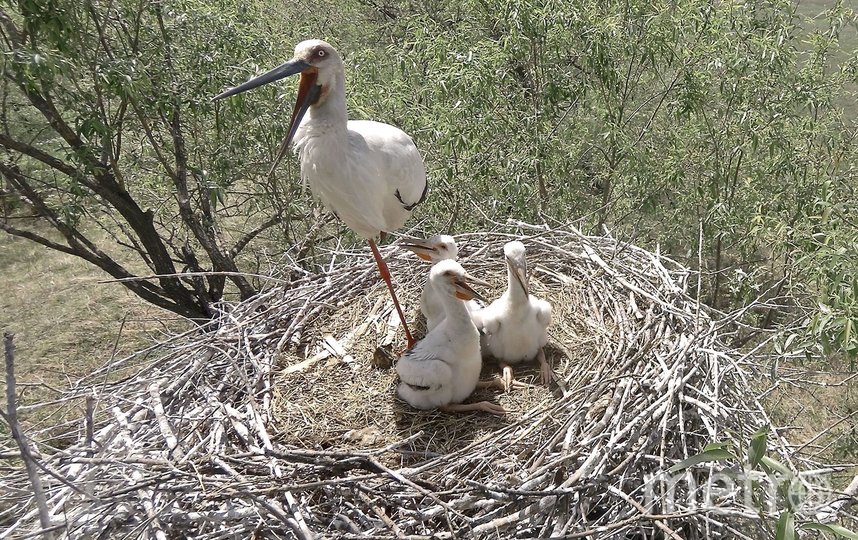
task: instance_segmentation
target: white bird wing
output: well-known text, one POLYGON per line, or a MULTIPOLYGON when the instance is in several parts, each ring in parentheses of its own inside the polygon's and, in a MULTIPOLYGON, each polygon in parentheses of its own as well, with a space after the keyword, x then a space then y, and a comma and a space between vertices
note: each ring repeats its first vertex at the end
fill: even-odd
POLYGON ((396 369, 401 381, 398 390, 399 396, 416 408, 427 409, 438 407, 450 403, 453 397, 453 371, 450 365, 433 352, 429 347, 420 347, 419 344, 405 353, 397 362, 396 369))
POLYGON ((548 302, 542 299, 534 298, 533 304, 536 312, 536 319, 542 328, 546 328, 550 325, 552 318, 552 305, 548 302))
POLYGON ((504 311, 504 298, 498 298, 487 306, 472 313, 472 319, 478 318, 480 323, 476 325, 481 329, 483 334, 490 334, 495 333, 500 329, 501 321, 504 311))
POLYGON ((390 231, 400 228, 408 218, 413 208, 425 198, 428 188, 424 163, 416 146, 410 136, 394 126, 373 121, 357 120, 348 123, 352 155, 361 156, 371 156, 366 163, 359 164, 366 172, 367 191, 379 195, 379 203, 384 222, 379 230, 390 231))
POLYGON ((497 335, 501 327, 501 312, 497 309, 498 305, 493 303, 488 306, 477 311, 471 312, 471 317, 480 334, 481 349, 481 354, 484 356, 492 354, 493 337, 497 335))
POLYGON ((502 322, 500 317, 485 317, 481 319, 482 325, 481 327, 485 335, 493 335, 497 333, 501 328, 502 322))

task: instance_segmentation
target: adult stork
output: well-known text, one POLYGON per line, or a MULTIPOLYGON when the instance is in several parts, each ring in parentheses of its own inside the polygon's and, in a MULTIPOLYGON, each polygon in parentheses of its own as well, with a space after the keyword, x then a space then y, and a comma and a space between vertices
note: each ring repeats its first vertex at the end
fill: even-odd
POLYGON ((287 135, 271 168, 276 167, 292 141, 299 157, 302 177, 317 198, 353 231, 368 241, 382 277, 388 287, 405 332, 409 349, 415 344, 394 290, 389 271, 374 240, 382 234, 402 227, 416 205, 425 199, 428 187, 423 161, 415 144, 408 135, 396 127, 375 121, 349 120, 346 106, 344 63, 337 51, 325 41, 315 39, 301 42, 295 48, 294 57, 280 66, 216 96, 215 101, 300 73, 299 88, 287 135))

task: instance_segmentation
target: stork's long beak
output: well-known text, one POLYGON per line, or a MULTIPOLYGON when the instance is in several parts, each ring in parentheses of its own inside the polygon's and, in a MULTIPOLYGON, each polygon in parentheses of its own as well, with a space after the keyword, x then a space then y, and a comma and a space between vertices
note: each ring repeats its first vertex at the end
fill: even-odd
POLYGON ((399 247, 411 251, 423 260, 432 261, 438 252, 437 248, 427 241, 414 238, 409 238, 404 242, 399 244, 399 247))
POLYGON ((522 288, 525 294, 529 295, 527 271, 526 262, 520 262, 507 257, 506 260, 508 266, 517 282, 522 288))
POLYGON ((279 150, 271 169, 272 173, 285 154, 305 113, 309 107, 317 103, 321 95, 322 88, 317 82, 318 70, 308 63, 299 59, 292 59, 273 69, 240 85, 223 92, 211 99, 217 100, 241 93, 278 80, 300 73, 301 77, 296 102, 290 122, 288 133, 279 150))
POLYGON ((490 286, 488 283, 469 274, 465 273, 461 278, 457 278, 453 282, 455 289, 456 297, 462 300, 470 300, 475 298, 487 304, 487 300, 470 286, 471 283, 486 287, 490 286))
POLYGON ((212 98, 213 101, 218 100, 235 95, 284 78, 302 72, 311 68, 311 65, 299 59, 292 59, 277 67, 236 87, 231 88, 212 98))

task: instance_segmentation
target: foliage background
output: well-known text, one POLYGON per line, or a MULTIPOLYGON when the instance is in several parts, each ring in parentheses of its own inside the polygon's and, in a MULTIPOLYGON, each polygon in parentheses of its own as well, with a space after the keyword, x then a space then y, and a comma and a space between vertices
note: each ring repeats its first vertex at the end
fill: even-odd
MULTIPOLYGON (((279 276, 284 257, 316 270, 315 248, 357 240, 320 210, 300 184, 295 160, 288 160, 272 179, 265 174, 286 127, 296 84, 287 82, 212 104, 211 95, 289 58, 294 43, 313 36, 328 40, 345 55, 350 116, 391 122, 411 134, 424 154, 433 188, 411 222, 423 231, 457 233, 489 228, 510 218, 553 225, 572 222, 588 231, 603 231, 657 250, 702 271, 704 301, 727 312, 762 296, 768 307, 747 312, 747 323, 782 330, 782 342, 811 357, 853 361, 858 353, 858 230, 855 213, 856 57, 856 12, 848 2, 797 3, 783 0, 708 1, 482 0, 407 2, 403 0, 322 0, 317 2, 94 0, 2 0, 4 14, 29 37, 17 48, 4 31, 2 105, 2 130, 91 174, 92 169, 25 97, 27 85, 56 97, 59 113, 95 155, 123 140, 110 165, 122 173, 124 189, 148 211, 178 270, 223 270, 218 253, 242 272, 279 276), (173 114, 185 137, 190 215, 180 208, 175 178, 158 154, 173 156, 173 114), (241 251, 230 249, 265 224, 241 251), (121 105, 136 110, 116 121, 121 105), (98 29, 107 29, 108 48, 98 29)), ((153 271, 145 249, 138 250, 117 212, 86 186, 6 144, 2 161, 22 169, 61 224, 72 225, 133 276, 153 271)), ((16 186, 6 185, 3 222, 58 242, 63 237, 30 216, 43 213, 16 186)), ((181 279, 192 296, 218 287, 181 279)), ((222 294, 236 299, 239 284, 222 283, 222 294)), ((264 280, 247 277, 253 291, 265 286, 264 280)))

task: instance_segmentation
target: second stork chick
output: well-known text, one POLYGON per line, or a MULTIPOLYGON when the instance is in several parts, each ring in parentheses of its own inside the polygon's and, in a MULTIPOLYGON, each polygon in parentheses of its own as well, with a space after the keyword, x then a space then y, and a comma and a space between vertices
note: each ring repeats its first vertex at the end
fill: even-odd
POLYGON ((508 278, 508 286, 502 296, 483 309, 473 315, 476 323, 482 329, 482 350, 484 355, 497 358, 503 370, 502 381, 507 390, 513 385, 513 374, 511 365, 537 358, 540 364, 541 379, 544 384, 549 384, 551 377, 551 369, 545 357, 543 349, 548 340, 547 329, 551 321, 552 309, 551 304, 530 294, 525 245, 519 241, 512 241, 504 244, 504 249, 508 278))
MULTIPOLYGON (((456 260, 458 255, 458 246, 453 236, 437 234, 425 239, 408 238, 406 242, 401 243, 400 247, 410 250, 422 259, 434 265, 443 260, 456 260)), ((445 304, 444 293, 431 280, 427 280, 420 297, 420 309, 426 320, 426 332, 433 330, 445 317, 445 304)), ((465 304, 470 312, 482 308, 475 300, 470 300, 465 304)))
POLYGON ((469 284, 473 283, 484 285, 488 284, 466 273, 459 263, 453 260, 443 260, 434 265, 430 272, 429 283, 438 290, 446 314, 443 320, 399 359, 396 368, 401 381, 398 387, 398 395, 416 409, 439 409, 446 412, 483 411, 500 415, 506 413, 501 406, 487 401, 468 404, 461 403, 480 385, 479 377, 482 365, 480 346, 480 335, 465 304, 469 300, 482 297, 469 284))

